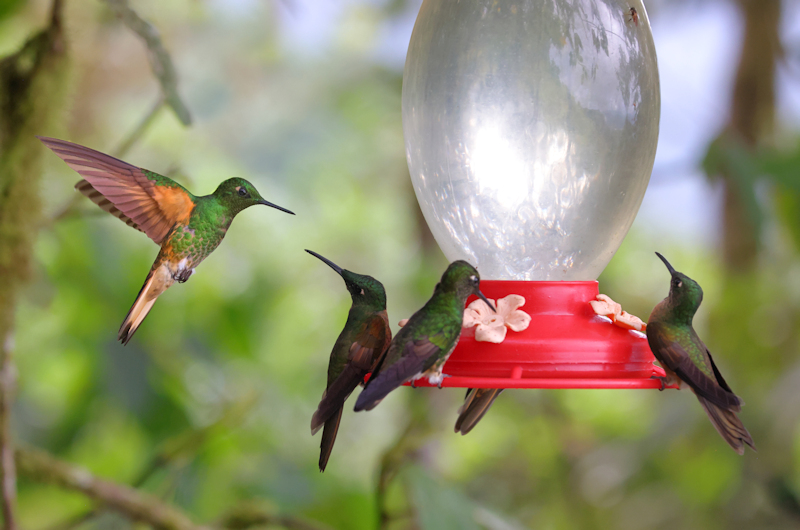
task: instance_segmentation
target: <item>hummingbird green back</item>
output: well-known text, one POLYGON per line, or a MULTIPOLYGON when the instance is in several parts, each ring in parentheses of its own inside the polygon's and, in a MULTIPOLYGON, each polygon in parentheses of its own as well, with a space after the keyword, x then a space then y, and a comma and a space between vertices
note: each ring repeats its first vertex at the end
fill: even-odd
POLYGON ((324 425, 321 443, 319 464, 320 472, 325 470, 335 441, 343 411, 343 404, 352 392, 377 365, 385 352, 391 340, 391 331, 386 310, 386 296, 384 286, 373 277, 359 274, 343 269, 315 252, 306 250, 332 268, 342 277, 353 301, 344 328, 337 339, 330 354, 326 389, 311 422, 312 436, 324 425))
POLYGON ((450 264, 435 288, 433 295, 423 307, 412 316, 391 342, 382 364, 378 366, 356 402, 355 410, 371 410, 390 392, 407 381, 413 381, 422 377, 428 377, 430 383, 440 385, 444 377, 441 370, 445 362, 455 347, 460 337, 465 303, 468 297, 473 294, 481 298, 495 310, 479 289, 480 278, 476 269, 466 262, 460 260, 450 264))
POLYGON ((646 330, 648 342, 654 355, 659 361, 667 374, 664 382, 668 384, 676 379, 686 383, 694 392, 717 431, 737 453, 743 454, 745 443, 755 450, 753 439, 736 414, 741 410, 742 401, 730 388, 717 368, 709 351, 692 327, 693 317, 702 302, 703 292, 699 284, 684 274, 677 272, 661 254, 656 253, 668 268, 671 278, 669 295, 655 307, 650 316, 646 330))

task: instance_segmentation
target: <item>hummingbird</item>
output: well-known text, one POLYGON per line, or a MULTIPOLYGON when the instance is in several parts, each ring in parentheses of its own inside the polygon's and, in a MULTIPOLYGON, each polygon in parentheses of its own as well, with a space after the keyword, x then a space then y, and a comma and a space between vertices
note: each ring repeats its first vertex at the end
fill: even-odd
POLYGON ((477 270, 465 261, 459 260, 450 264, 435 288, 432 296, 425 305, 412 316, 391 342, 383 361, 376 369, 356 402, 355 411, 371 410, 389 393, 407 381, 413 381, 427 376, 430 384, 436 384, 440 387, 445 376, 442 372, 442 367, 454 349, 460 337, 466 300, 472 293, 479 297, 496 312, 492 304, 479 290, 480 278, 477 270))
POLYGON ((738 454, 743 455, 746 443, 755 451, 754 442, 736 413, 740 412, 743 401, 735 395, 717 368, 708 349, 691 326, 693 317, 702 302, 703 292, 699 284, 687 276, 675 270, 661 254, 655 253, 663 261, 671 275, 669 296, 655 306, 650 316, 646 329, 649 346, 667 374, 662 380, 662 389, 668 384, 685 382, 695 394, 706 412, 711 422, 722 437, 738 454))
POLYGON ((183 283, 194 273, 194 269, 220 244, 236 214, 253 205, 261 204, 295 215, 291 211, 264 200, 252 184, 241 178, 231 178, 221 183, 212 195, 196 196, 171 179, 86 147, 66 141, 47 137, 36 137, 84 178, 75 185, 76 189, 106 211, 117 217, 130 226, 143 232, 161 248, 135 301, 119 329, 118 338, 123 344, 127 344, 150 310, 158 297, 176 281, 183 283))
POLYGON ((471 431, 487 412, 495 400, 503 391, 503 389, 479 388, 474 389, 468 389, 466 395, 464 402, 458 411, 459 415, 456 421, 454 432, 464 435, 471 431))
POLYGON ((334 344, 330 357, 326 389, 311 422, 312 436, 323 427, 320 449, 319 470, 324 472, 335 441, 343 411, 344 402, 358 385, 364 383, 364 377, 377 366, 391 341, 392 336, 386 309, 386 297, 384 286, 373 277, 359 274, 343 269, 324 257, 310 250, 305 250, 328 265, 342 277, 352 298, 352 303, 345 326, 334 344))

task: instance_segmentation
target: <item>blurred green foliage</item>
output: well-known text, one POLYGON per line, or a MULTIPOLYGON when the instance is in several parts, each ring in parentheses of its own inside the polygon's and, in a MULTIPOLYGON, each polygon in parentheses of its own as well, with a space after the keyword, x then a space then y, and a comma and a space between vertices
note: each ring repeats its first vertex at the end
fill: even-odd
MULTIPOLYGON (((400 117, 401 70, 373 53, 381 32, 416 9, 404 2, 345 4, 342 27, 306 48, 290 45, 293 2, 139 1, 132 6, 159 29, 178 69, 180 89, 195 121, 185 129, 171 113, 161 112, 125 159, 154 171, 168 172, 196 193, 210 193, 222 179, 237 175, 253 181, 266 198, 297 212, 296 218, 254 208, 240 214, 222 245, 188 282, 164 294, 127 348, 116 343, 116 332, 158 250, 146 237, 82 200, 77 214, 53 220, 73 199, 76 175, 43 148, 45 221, 36 245, 36 273, 18 310, 16 356, 20 379, 14 419, 15 436, 106 478, 136 484, 185 510, 197 522, 218 520, 233 508, 255 502, 342 530, 375 528, 381 518, 375 503, 379 471, 393 468, 383 496, 389 528, 704 529, 797 527, 800 484, 800 364, 797 329, 800 322, 800 274, 796 156, 774 153, 754 155, 714 146, 706 162, 734 164, 765 235, 758 271, 744 277, 726 278, 714 249, 659 236, 636 224, 600 280, 601 290, 644 319, 668 290, 668 275, 651 251, 658 250, 703 286, 706 300, 694 322, 732 387, 748 402, 741 415, 760 449, 739 457, 722 442, 689 392, 613 391, 506 391, 475 431, 463 438, 452 433, 462 391, 399 389, 372 413, 354 414, 347 409, 327 473, 317 472, 319 437, 311 438, 308 425, 323 388, 330 349, 345 320, 350 301, 341 279, 304 252, 307 247, 354 271, 374 275, 386 285, 392 328, 426 301, 446 263, 422 224, 407 175, 400 117)), ((112 151, 150 110, 160 94, 141 42, 113 17, 104 3, 68 2, 65 16, 75 61, 70 111, 63 123, 40 134, 66 138, 107 152, 112 151)), ((80 495, 20 478, 20 515, 24 528, 46 528, 88 511, 94 504, 80 495)), ((0 51, 14 50, 42 22, 48 3, 42 0, 0 14, 0 51)), ((87 528, 120 528, 128 523, 106 514, 84 523, 87 528)))

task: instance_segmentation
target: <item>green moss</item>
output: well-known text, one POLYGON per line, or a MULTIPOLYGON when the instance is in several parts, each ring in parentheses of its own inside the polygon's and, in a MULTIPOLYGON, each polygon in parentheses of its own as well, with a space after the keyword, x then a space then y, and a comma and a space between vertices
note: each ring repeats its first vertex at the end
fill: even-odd
POLYGON ((28 279, 33 243, 40 218, 39 182, 41 173, 41 160, 45 151, 34 136, 47 130, 49 124, 57 118, 63 105, 67 74, 66 43, 62 32, 60 3, 56 1, 50 26, 27 41, 20 51, 0 61, 0 278, 4 278, 0 285, 0 340, 11 330, 17 293, 20 284, 28 279))

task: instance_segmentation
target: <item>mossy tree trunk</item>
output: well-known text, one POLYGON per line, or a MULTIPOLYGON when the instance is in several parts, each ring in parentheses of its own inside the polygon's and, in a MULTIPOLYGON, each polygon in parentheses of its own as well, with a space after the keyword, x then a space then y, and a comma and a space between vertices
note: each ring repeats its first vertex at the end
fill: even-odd
POLYGON ((40 216, 39 188, 43 150, 35 136, 43 132, 62 106, 66 77, 66 46, 62 23, 62 0, 54 0, 48 27, 27 41, 18 52, 0 61, 0 176, 0 465, 2 498, 6 529, 15 530, 14 506, 16 498, 16 479, 13 447, 10 430, 10 413, 16 378, 12 355, 15 312, 21 285, 28 279, 33 245, 40 216))

